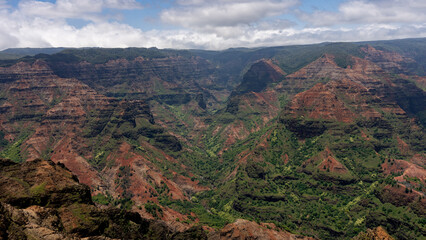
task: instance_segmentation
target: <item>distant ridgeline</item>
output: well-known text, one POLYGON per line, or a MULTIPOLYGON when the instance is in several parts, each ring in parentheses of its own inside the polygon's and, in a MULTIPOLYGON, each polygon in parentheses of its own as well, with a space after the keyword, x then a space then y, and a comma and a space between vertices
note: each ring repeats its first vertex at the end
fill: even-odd
MULTIPOLYGON (((178 228, 185 238, 193 234, 201 239, 230 239, 234 231, 247 238, 293 239, 296 234, 319 239, 361 239, 379 237, 402 239, 422 239, 426 234, 426 182, 426 141, 425 136, 426 114, 426 38, 352 43, 336 43, 260 48, 237 48, 220 51, 159 49, 155 48, 8 49, 0 52, 0 109, 0 157, 22 162, 41 158, 63 165, 84 184, 89 186, 94 204, 127 210, 123 216, 109 215, 123 221, 115 228, 123 230, 129 221, 122 218, 138 212, 143 218, 163 220, 168 230, 178 228), (193 226, 202 226, 212 234, 208 235, 193 226)), ((33 200, 18 207, 24 211, 35 211, 33 205, 49 208, 42 198, 45 188, 42 182, 33 186, 8 176, 1 187, 11 189, 14 185, 24 187, 33 200)), ((0 211, 7 213, 22 211, 6 207, 6 202, 0 204, 0 211)), ((116 236, 106 228, 92 236, 116 236)), ((142 233, 134 227, 131 234, 149 234, 147 228, 142 233)), ((102 214, 90 203, 94 213, 102 214)), ((77 213, 70 205, 65 210, 77 213)), ((54 216, 68 216, 63 211, 54 216)), ((11 199, 6 193, 1 199, 11 199)), ((66 228, 61 234, 70 234, 66 228)))

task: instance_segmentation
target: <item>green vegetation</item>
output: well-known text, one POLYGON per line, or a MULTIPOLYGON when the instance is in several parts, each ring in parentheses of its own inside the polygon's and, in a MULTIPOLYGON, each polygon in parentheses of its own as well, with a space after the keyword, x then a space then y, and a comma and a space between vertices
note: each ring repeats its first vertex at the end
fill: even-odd
POLYGON ((0 59, 1 60, 0 66, 9 66, 14 64, 19 61, 22 61, 31 63, 38 59, 42 59, 50 63, 60 62, 65 63, 77 63, 82 61, 86 61, 95 64, 102 64, 112 60, 122 59, 133 60, 137 57, 141 57, 148 59, 163 58, 169 56, 180 56, 189 57, 193 54, 184 50, 162 50, 155 48, 92 48, 70 49, 61 49, 51 49, 51 51, 46 50, 28 49, 28 51, 20 51, 16 53, 0 53, 0 59))
POLYGON ((92 198, 93 202, 103 205, 108 205, 112 202, 112 198, 110 196, 106 196, 100 193, 94 196, 92 196, 92 198))
POLYGON ((146 211, 151 214, 154 218, 158 218, 162 217, 163 213, 162 209, 158 205, 154 203, 149 203, 149 202, 144 205, 146 211))
POLYGON ((0 131, 0 149, 2 149, 8 145, 10 143, 5 139, 4 138, 5 135, 3 131, 0 131))
POLYGON ((126 197, 127 195, 127 193, 123 194, 123 196, 118 199, 114 199, 113 197, 108 194, 106 195, 99 193, 96 195, 92 196, 93 203, 94 202, 98 204, 109 206, 119 207, 120 209, 131 210, 134 204, 134 202, 129 198, 131 197, 126 197))
POLYGON ((45 187, 47 183, 45 181, 44 183, 37 185, 35 185, 29 189, 29 190, 31 194, 31 195, 35 196, 44 194, 46 190, 45 191, 45 187))
MULTIPOLYGON (((197 196, 198 201, 203 202, 207 201, 210 212, 214 213, 224 221, 240 217, 261 221, 272 222, 290 231, 309 235, 322 239, 336 238, 341 239, 350 238, 367 229, 377 226, 376 220, 384 224, 390 233, 401 238, 419 238, 425 230, 421 225, 422 218, 412 209, 401 206, 396 206, 381 201, 381 190, 386 184, 377 181, 384 178, 379 167, 383 160, 376 153, 377 145, 382 145, 389 140, 384 138, 368 141, 362 138, 356 126, 343 125, 334 126, 326 132, 318 136, 307 138, 302 142, 298 141, 294 134, 282 125, 278 125, 272 132, 268 149, 258 149, 246 143, 246 149, 253 149, 253 157, 248 159, 244 167, 240 167, 236 177, 232 180, 219 184, 217 190, 209 194, 197 196), (346 166, 349 171, 345 174, 339 174, 317 167, 323 159, 317 157, 326 147, 330 148, 336 159, 346 166), (287 155, 290 162, 284 163, 283 155, 287 155), (409 222, 404 218, 404 214, 411 216, 409 222), (346 135, 337 134, 341 130, 346 131, 346 135), (379 216, 387 216, 382 220, 378 220, 379 216), (347 129, 355 129, 348 134, 347 129), (259 163, 258 158, 264 159, 259 163), (398 224, 405 222, 404 226, 398 224)), ((243 150, 236 144, 237 151, 228 150, 223 156, 232 159, 243 150)), ((397 145, 389 145, 380 151, 391 153, 397 151, 397 145)), ((258 137, 251 141, 261 141, 258 137)))
MULTIPOLYGON (((205 224, 217 228, 222 228, 227 224, 232 222, 236 219, 234 217, 222 211, 218 212, 214 208, 207 209, 199 203, 194 202, 194 198, 192 201, 173 201, 167 198, 161 198, 160 203, 165 206, 168 206, 177 211, 183 214, 190 216, 191 212, 195 213, 201 224, 205 224)), ((213 196, 215 193, 208 191, 210 192, 205 192, 198 194, 196 198, 204 199, 208 196, 213 196)))
POLYGON ((30 134, 29 132, 24 130, 21 134, 20 136, 15 142, 7 144, 5 140, 3 139, 2 143, 4 147, 0 153, 0 157, 6 158, 11 160, 15 162, 20 162, 24 161, 24 157, 23 156, 25 153, 21 148, 22 143, 27 139, 30 134))

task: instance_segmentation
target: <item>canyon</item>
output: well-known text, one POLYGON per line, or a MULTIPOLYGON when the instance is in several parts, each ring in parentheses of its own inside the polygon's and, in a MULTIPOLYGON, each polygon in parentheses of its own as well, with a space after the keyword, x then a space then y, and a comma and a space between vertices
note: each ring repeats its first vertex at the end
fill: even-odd
POLYGON ((14 231, 27 238, 85 238, 89 237, 167 239, 230 239, 345 239, 381 235, 391 239, 420 239, 424 235, 426 160, 425 149, 426 95, 424 86, 426 50, 424 38, 403 40, 355 43, 326 43, 314 45, 251 49, 232 49, 221 51, 141 49, 65 49, 53 54, 41 54, 0 61, 0 156, 8 160, 2 160, 0 210, 6 215, 0 235, 6 240, 14 231), (78 214, 94 216, 90 223, 81 222, 78 214), (129 236, 119 235, 129 230, 129 236))

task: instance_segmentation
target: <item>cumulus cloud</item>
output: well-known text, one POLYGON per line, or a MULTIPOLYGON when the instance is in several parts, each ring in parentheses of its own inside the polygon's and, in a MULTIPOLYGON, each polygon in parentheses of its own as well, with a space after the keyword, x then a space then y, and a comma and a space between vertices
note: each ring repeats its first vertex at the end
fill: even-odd
MULTIPOLYGON (((265 46, 291 44, 313 43, 325 41, 355 41, 389 39, 409 37, 424 37, 426 34, 423 30, 426 17, 425 1, 419 0, 377 0, 373 1, 361 0, 351 0, 341 3, 337 12, 318 11, 308 14, 296 9, 301 1, 293 0, 286 1, 272 0, 261 1, 257 0, 178 0, 175 6, 162 12, 160 16, 163 22, 180 26, 195 34, 210 36, 212 43, 205 43, 208 48, 217 48, 216 43, 222 47, 229 46, 265 46), (305 26, 301 26, 291 21, 272 17, 277 16, 285 18, 288 13, 294 13, 305 26)), ((193 35, 189 34, 193 40, 193 35)))
POLYGON ((358 0, 351 0, 340 4, 338 12, 316 11, 312 14, 308 14, 304 13, 300 14, 300 18, 314 26, 328 26, 345 23, 346 24, 363 24, 378 23, 382 24, 401 23, 422 23, 426 22, 426 1, 422 0, 378 0, 374 1, 358 0))
POLYGON ((198 29, 218 27, 229 27, 254 23, 265 18, 282 14, 286 12, 292 7, 296 5, 299 1, 295 0, 237 0, 233 1, 227 0, 210 1, 200 0, 177 0, 178 7, 165 10, 161 13, 161 20, 167 23, 179 25, 187 28, 198 29))
POLYGON ((395 27, 391 25, 379 24, 362 25, 355 28, 342 28, 316 27, 301 29, 292 28, 280 29, 262 29, 252 28, 242 29, 239 35, 232 38, 228 38, 212 33, 205 33, 189 30, 151 31, 143 33, 149 43, 161 48, 193 48, 214 49, 218 50, 233 47, 254 47, 275 46, 299 44, 319 43, 327 41, 345 41, 389 39, 413 37, 422 37, 426 31, 426 24, 406 27, 395 27))
POLYGON ((54 20, 37 17, 30 20, 26 19, 20 19, 20 21, 15 21, 18 17, 12 18, 0 17, 0 46, 15 47, 57 47, 61 46, 68 47, 84 47, 88 46, 95 47, 119 47, 140 46, 143 41, 143 35, 141 30, 132 27, 128 25, 115 22, 93 22, 79 28, 70 25, 64 20, 54 20))
MULTIPOLYGON (((89 0, 85 1, 73 0, 57 0, 55 3, 32 0, 25 0, 19 2, 18 6, 15 10, 9 7, 0 8, 0 46, 2 49, 8 47, 49 47, 54 46, 77 47, 91 46, 108 47, 116 46, 119 47, 126 47, 136 43, 141 39, 141 31, 128 25, 110 21, 101 15, 103 9, 111 8, 118 9, 128 9, 141 8, 142 6, 134 0, 89 0), (70 18, 89 20, 88 24, 80 28, 77 28, 67 23, 70 18)), ((0 0, 0 7, 4 5, 0 0)))

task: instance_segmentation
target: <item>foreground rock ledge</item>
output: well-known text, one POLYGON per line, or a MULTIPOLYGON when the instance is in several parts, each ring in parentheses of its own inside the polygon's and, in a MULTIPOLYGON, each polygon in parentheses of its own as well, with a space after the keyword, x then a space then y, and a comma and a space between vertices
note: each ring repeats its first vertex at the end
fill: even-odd
POLYGON ((56 164, 51 161, 39 160, 17 164, 8 160, 0 159, 0 239, 114 239, 207 239, 207 235, 201 227, 194 227, 184 232, 173 232, 164 222, 144 219, 139 214, 114 208, 100 209, 93 204, 90 195, 90 190, 86 185, 80 184, 75 176, 61 164, 56 164))

